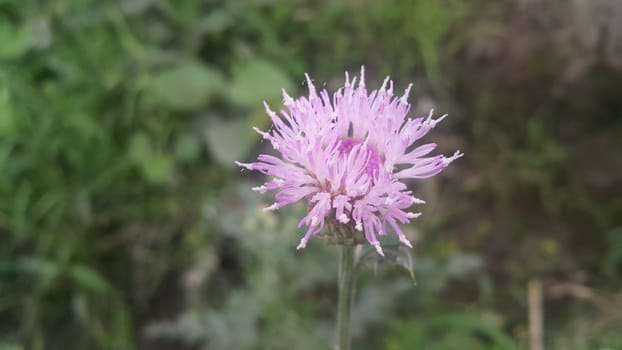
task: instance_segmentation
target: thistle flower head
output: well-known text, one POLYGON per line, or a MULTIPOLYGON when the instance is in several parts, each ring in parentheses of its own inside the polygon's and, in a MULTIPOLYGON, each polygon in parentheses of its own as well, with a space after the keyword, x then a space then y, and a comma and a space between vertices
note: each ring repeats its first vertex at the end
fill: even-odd
POLYGON ((344 86, 331 95, 325 90, 318 92, 307 74, 306 77, 310 96, 294 99, 283 91, 285 109, 276 114, 264 103, 273 125, 269 132, 254 129, 266 139, 280 156, 260 154, 254 163, 235 163, 244 168, 261 172, 273 178, 261 186, 252 189, 258 192, 276 191, 276 202, 264 210, 276 210, 300 201, 306 201, 310 203, 308 214, 299 222, 299 227, 306 226, 306 231, 297 248, 304 248, 311 237, 319 233, 328 222, 345 225, 363 233, 367 241, 383 256, 377 236, 386 234, 388 228, 392 229, 403 244, 412 247, 399 225, 408 223, 421 214, 408 211, 411 206, 426 202, 413 196, 402 181, 409 178, 420 179, 434 176, 463 154, 458 151, 448 157, 442 155, 428 156, 437 146, 433 143, 415 145, 416 141, 425 135, 445 117, 433 118, 433 111, 426 117, 412 119, 407 117, 410 107, 407 100, 411 84, 402 96, 393 96, 393 81, 386 78, 379 90, 366 91, 363 66, 358 84, 346 74, 344 86))

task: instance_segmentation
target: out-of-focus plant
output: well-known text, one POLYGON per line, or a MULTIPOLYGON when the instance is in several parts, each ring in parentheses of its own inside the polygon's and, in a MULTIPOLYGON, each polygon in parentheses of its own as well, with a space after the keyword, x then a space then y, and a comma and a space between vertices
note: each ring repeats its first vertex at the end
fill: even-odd
POLYGON ((515 350, 520 349, 511 338, 505 334, 498 323, 498 318, 493 315, 467 313, 463 314, 448 314, 440 316, 431 316, 425 319, 421 318, 397 324, 392 334, 386 338, 386 350, 396 350, 422 348, 431 350, 452 349, 460 348, 466 350, 470 349, 477 350, 489 349, 504 350, 515 350))
MULTIPOLYGON (((230 162, 264 146, 249 127, 268 128, 260 100, 281 103, 279 88, 303 89, 301 75, 311 70, 332 89, 343 79, 333 76, 335 67, 354 69, 365 62, 373 75, 409 76, 419 97, 432 85, 436 102, 455 111, 444 144, 469 146, 470 163, 457 169, 462 182, 431 181, 418 190, 429 198, 420 249, 413 262, 420 284, 413 289, 406 278, 384 269, 359 275, 364 292, 354 309, 353 326, 357 348, 384 348, 387 334, 399 347, 400 330, 386 319, 407 320, 455 314, 486 315, 492 309, 504 317, 493 325, 525 345, 524 284, 534 274, 574 280, 616 294, 620 287, 619 231, 622 215, 620 144, 619 1, 472 1, 335 1, 73 0, 49 1, 3 0, 0 6, 0 235, 0 346, 11 349, 182 348, 179 343, 144 337, 145 324, 172 319, 183 309, 185 331, 205 334, 205 324, 193 315, 208 313, 228 321, 240 295, 256 301, 257 290, 247 283, 272 255, 269 249, 258 256, 235 235, 222 235, 220 217, 205 219, 198 207, 221 206, 233 213, 245 206, 231 190, 238 178, 230 162), (198 288, 188 288, 204 274, 208 280, 198 288), (435 69, 442 78, 429 83, 435 69), (478 251, 480 256, 464 255, 463 251, 478 251)), ((267 332, 265 319, 248 310, 245 325, 254 325, 257 344, 287 344, 272 347, 295 348, 292 338, 280 341, 289 319, 310 319, 328 336, 332 305, 322 296, 335 294, 335 285, 313 275, 301 292, 278 291, 260 310, 276 310, 267 332)), ((593 329, 608 318, 575 300, 561 299, 546 306, 546 346, 562 349, 617 346, 616 327, 593 329)), ((284 246, 286 266, 271 262, 268 267, 287 276, 298 261, 284 246)), ((491 346, 491 338, 464 328, 453 332, 491 346)), ((221 344, 234 344, 236 334, 211 331, 221 344)), ((239 227, 240 215, 230 221, 239 227)))
POLYGON ((0 232, 4 234, 0 255, 0 338, 35 349, 62 346, 74 348, 132 348, 136 341, 135 334, 171 274, 192 262, 188 257, 198 250, 194 236, 206 229, 198 212, 203 195, 211 192, 213 187, 228 182, 230 162, 248 153, 257 139, 249 129, 254 124, 253 109, 261 100, 279 99, 277 87, 290 87, 288 76, 276 62, 261 57, 271 55, 254 36, 260 28, 271 36, 259 13, 266 5, 241 2, 215 2, 204 8, 201 1, 188 1, 180 5, 165 1, 136 1, 107 2, 74 0, 42 4, 35 1, 5 1, 0 4, 0 161, 0 232), (274 85, 274 89, 258 89, 257 82, 274 85), (224 35, 228 45, 220 47, 224 35), (245 25, 232 27, 234 21, 245 25))
MULTIPOLYGON (((188 345, 201 346, 206 349, 261 349, 265 348, 284 349, 306 349, 331 348, 333 332, 334 299, 330 296, 336 294, 336 249, 319 245, 309 245, 303 257, 293 248, 298 240, 295 234, 297 218, 306 210, 300 205, 285 209, 277 219, 276 214, 260 210, 268 204, 249 191, 250 183, 242 182, 224 190, 229 196, 225 203, 210 202, 204 207, 203 214, 206 220, 214 226, 213 235, 225 235, 229 244, 237 244, 241 280, 235 281, 235 292, 222 295, 216 299, 204 300, 203 294, 218 295, 223 276, 214 264, 214 251, 207 251, 182 278, 188 309, 172 321, 153 322, 147 329, 147 336, 155 341, 177 339, 188 345)), ((387 326, 386 316, 403 310, 403 300, 409 300, 424 308, 425 314, 434 313, 434 309, 427 309, 428 301, 449 283, 471 276, 482 268, 480 261, 472 255, 456 254, 446 260, 433 257, 416 257, 412 263, 416 274, 423 282, 417 288, 401 270, 397 279, 392 276, 400 268, 372 269, 374 263, 368 260, 359 273, 359 296, 353 306, 352 333, 360 336, 387 326)), ((380 337, 375 344, 364 344, 355 340, 353 348, 384 347, 380 337)))
MULTIPOLYGON (((206 204, 203 211, 205 219, 214 226, 213 235, 226 236, 228 244, 236 244, 237 248, 235 252, 241 280, 235 282, 235 292, 227 292, 217 299, 205 300, 201 296, 209 291, 213 296, 221 275, 198 272, 207 267, 200 260, 183 278, 189 309, 172 322, 156 322, 148 328, 147 335, 155 339, 180 339, 189 344, 201 344, 207 349, 250 349, 271 348, 286 349, 290 348, 311 349, 330 347, 330 328, 325 324, 315 324, 314 319, 320 317, 322 305, 313 297, 335 278, 334 270, 327 268, 334 264, 334 258, 327 252, 320 249, 310 249, 309 254, 321 262, 301 258, 292 247, 297 239, 291 233, 297 223, 293 219, 277 220, 273 213, 257 214, 265 204, 255 195, 248 191, 250 183, 240 183, 222 191, 228 195, 226 203, 211 202, 206 204)), ((301 208, 292 208, 292 212, 299 212, 301 208)))

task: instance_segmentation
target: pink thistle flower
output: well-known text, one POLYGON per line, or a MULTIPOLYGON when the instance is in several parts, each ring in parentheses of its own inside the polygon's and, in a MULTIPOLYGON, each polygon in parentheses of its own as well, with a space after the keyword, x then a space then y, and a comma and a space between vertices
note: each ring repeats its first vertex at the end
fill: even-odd
POLYGON ((413 247, 398 224, 407 224, 422 214, 406 211, 414 204, 424 204, 423 200, 414 197, 402 180, 411 178, 422 179, 434 176, 463 154, 457 150, 450 158, 442 155, 426 156, 437 147, 434 143, 412 146, 415 142, 425 135, 447 115, 432 119, 433 109, 426 118, 407 118, 410 106, 407 100, 412 83, 401 97, 393 96, 393 82, 387 77, 379 90, 367 91, 362 66, 360 81, 356 86, 356 77, 351 80, 346 72, 345 86, 330 96, 326 89, 318 93, 310 78, 305 74, 310 95, 295 100, 283 90, 284 104, 288 110, 275 113, 264 103, 267 112, 273 123, 273 130, 266 132, 253 128, 265 139, 271 142, 273 149, 280 153, 280 157, 260 154, 257 162, 235 164, 250 170, 256 170, 274 178, 261 186, 252 189, 257 192, 276 191, 276 202, 263 210, 276 210, 300 201, 310 202, 309 213, 299 222, 299 227, 306 226, 306 232, 297 249, 304 248, 311 236, 318 234, 328 221, 350 226, 364 233, 366 240, 383 256, 383 251, 376 236, 387 234, 387 226, 391 227, 403 244, 413 247))

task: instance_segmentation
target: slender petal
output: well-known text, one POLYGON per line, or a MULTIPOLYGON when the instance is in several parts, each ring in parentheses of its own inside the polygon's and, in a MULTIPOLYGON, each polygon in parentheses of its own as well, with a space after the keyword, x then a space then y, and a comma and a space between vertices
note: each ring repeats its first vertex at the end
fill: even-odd
POLYGON ((443 115, 435 119, 433 109, 427 117, 407 118, 411 107, 407 100, 412 88, 411 83, 401 96, 393 96, 393 82, 387 77, 379 89, 368 92, 365 83, 365 70, 362 66, 359 81, 346 73, 344 86, 332 94, 325 90, 318 91, 309 75, 305 74, 309 97, 293 98, 282 90, 285 109, 276 114, 265 102, 264 107, 274 126, 267 132, 254 128, 256 132, 269 141, 278 156, 261 154, 254 163, 236 163, 239 167, 260 172, 275 178, 252 190, 261 193, 275 191, 276 202, 264 209, 271 211, 301 201, 309 203, 309 212, 300 220, 299 227, 306 226, 307 230, 296 249, 304 248, 311 237, 319 233, 329 220, 363 232, 369 243, 383 256, 383 251, 377 236, 387 235, 387 227, 391 228, 404 245, 413 247, 399 226, 419 217, 421 213, 408 211, 410 207, 426 202, 413 196, 402 181, 406 179, 424 179, 435 175, 464 154, 458 151, 447 157, 442 155, 428 156, 436 147, 436 143, 415 144, 448 115, 443 115))

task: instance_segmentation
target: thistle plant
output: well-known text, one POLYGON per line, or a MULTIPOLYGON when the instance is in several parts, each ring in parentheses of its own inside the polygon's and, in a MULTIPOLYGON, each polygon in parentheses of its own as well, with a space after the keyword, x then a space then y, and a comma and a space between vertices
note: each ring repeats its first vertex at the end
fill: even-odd
POLYGON ((339 295, 337 315, 337 350, 350 350, 349 321, 354 285, 354 245, 368 242, 380 256, 385 256, 378 236, 385 236, 390 227, 403 245, 413 248, 400 226, 420 216, 420 212, 408 211, 411 206, 425 204, 424 200, 415 197, 403 181, 407 179, 422 179, 434 176, 463 154, 458 150, 452 156, 429 155, 436 147, 435 143, 414 145, 447 115, 434 119, 432 109, 427 117, 407 118, 411 106, 407 100, 412 84, 408 86, 403 95, 398 97, 393 95, 393 83, 387 76, 380 89, 367 92, 363 66, 358 83, 355 76, 352 80, 346 72, 344 86, 331 95, 325 89, 318 93, 310 77, 306 74, 309 96, 295 99, 283 91, 284 104, 287 109, 277 113, 264 103, 273 125, 267 132, 254 128, 280 156, 260 154, 256 162, 248 163, 235 162, 238 166, 251 170, 255 170, 272 177, 269 181, 252 189, 258 192, 276 191, 275 202, 263 210, 273 211, 301 201, 309 203, 309 209, 298 225, 307 228, 296 249, 304 249, 313 236, 320 235, 330 242, 342 246, 339 271, 339 295))

